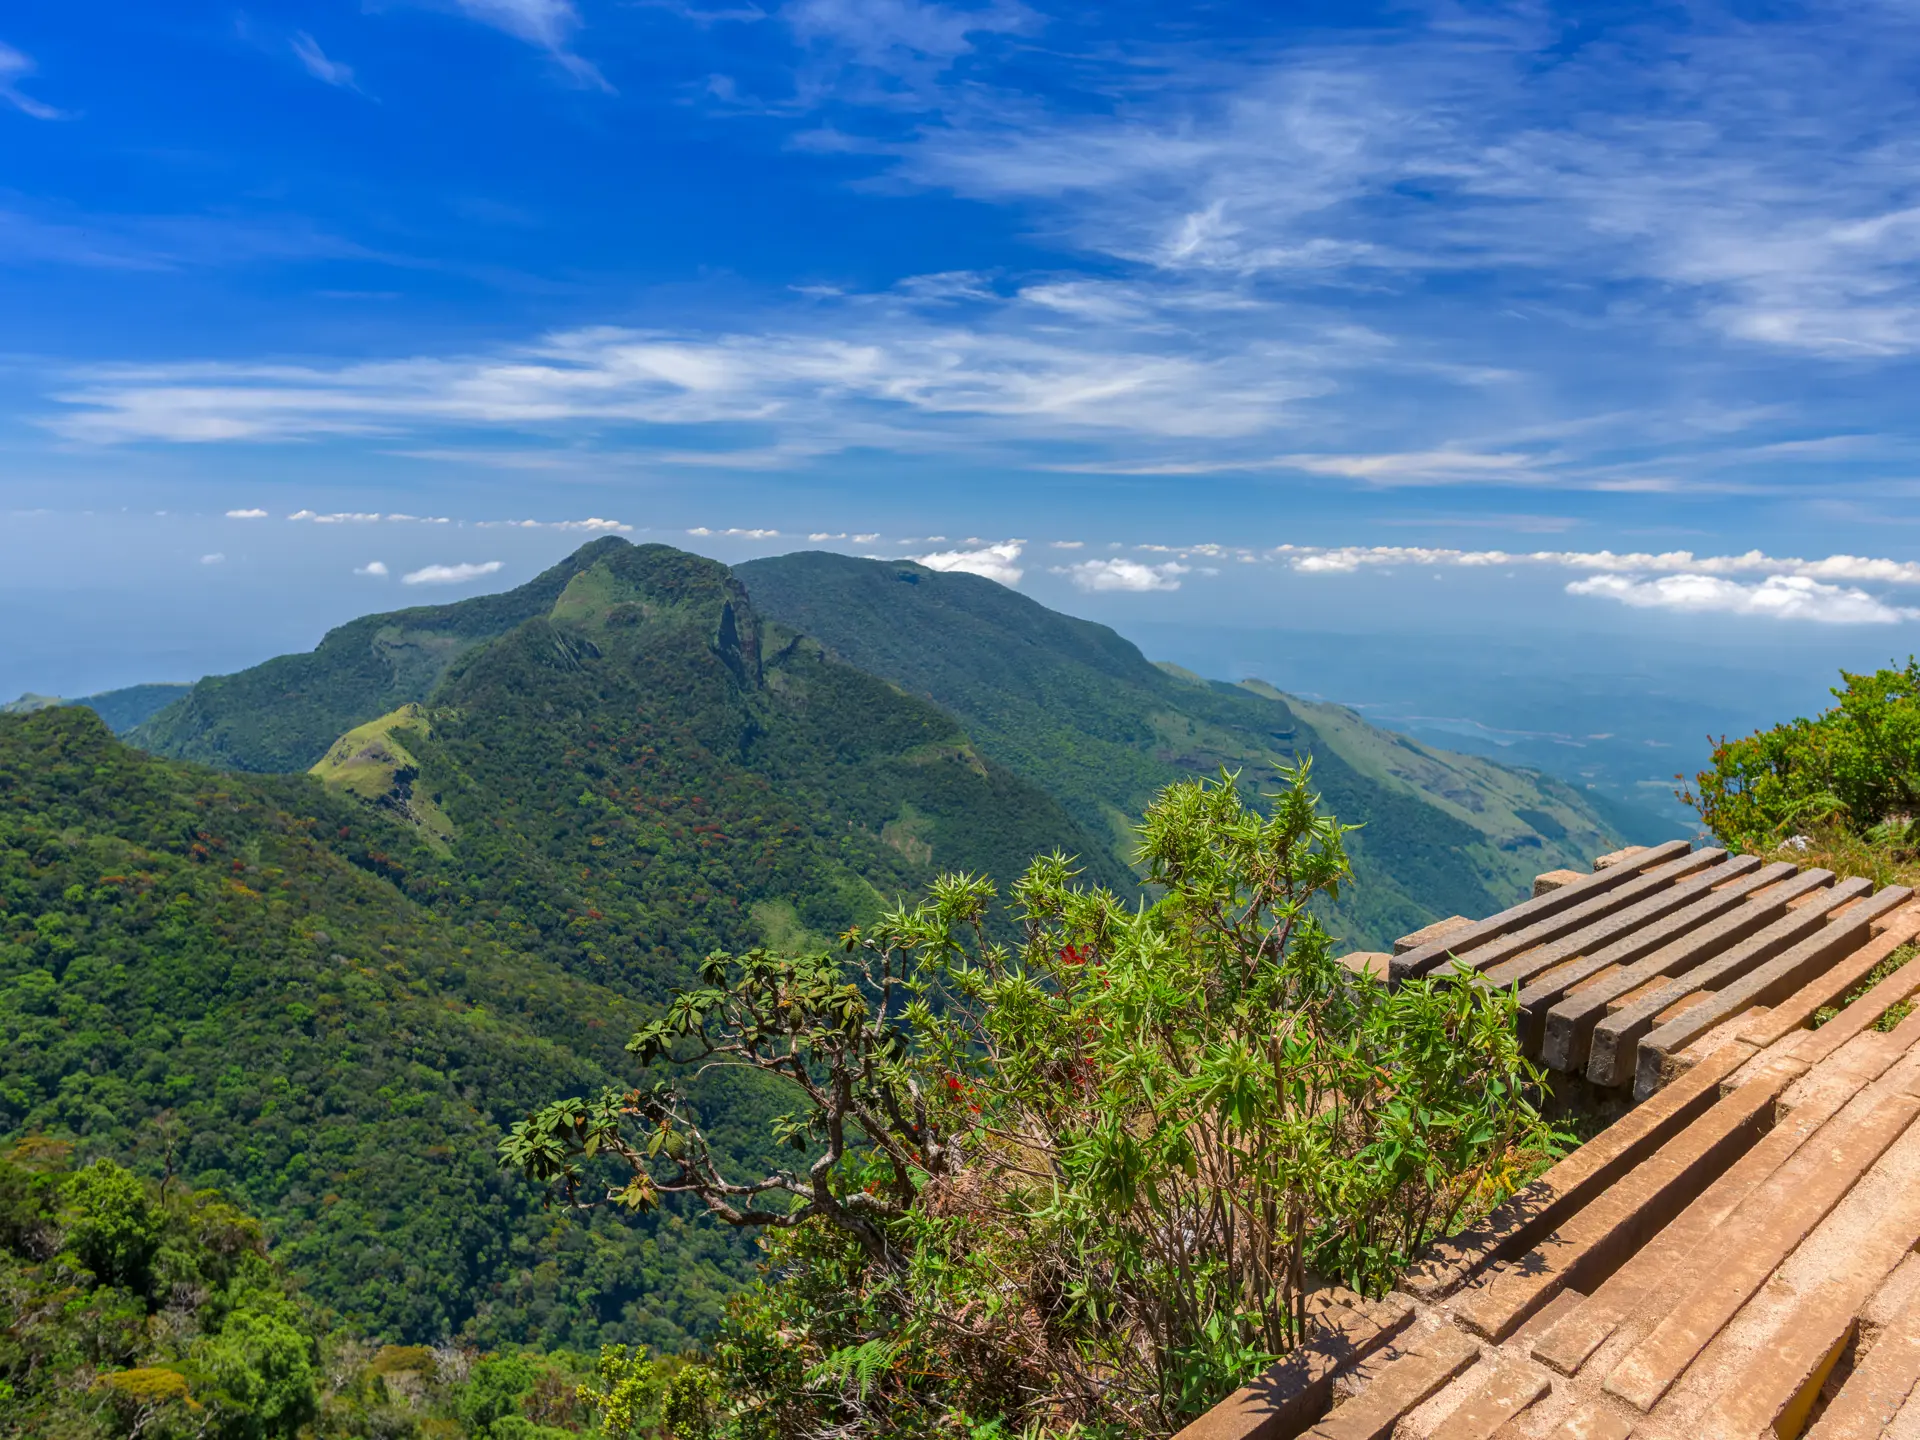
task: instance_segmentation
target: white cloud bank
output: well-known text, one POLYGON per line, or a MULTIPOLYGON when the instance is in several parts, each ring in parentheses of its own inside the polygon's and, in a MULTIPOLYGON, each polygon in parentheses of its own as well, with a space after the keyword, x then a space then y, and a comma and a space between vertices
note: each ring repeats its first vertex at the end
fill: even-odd
POLYGON ((1648 579, 1606 574, 1568 583, 1568 593, 1611 599, 1636 608, 1655 608, 1694 613, 1721 613, 1830 624, 1888 624, 1920 618, 1920 610, 1892 606, 1857 588, 1838 586, 1795 575, 1772 575, 1753 585, 1704 574, 1677 574, 1648 579))
POLYGON ((250 508, 248 509, 233 509, 225 512, 226 518, 239 519, 260 519, 267 518, 269 511, 259 508, 250 508))
POLYGON ((1078 589, 1088 592, 1145 592, 1178 590, 1181 584, 1179 577, 1189 572, 1190 567, 1176 562, 1149 565, 1128 559, 1115 558, 1090 560, 1066 567, 1055 567, 1053 573, 1066 575, 1078 589))
POLYGON ((933 570, 976 574, 1009 586, 1017 585, 1024 573, 1018 562, 1023 552, 1025 542, 1016 539, 982 546, 976 549, 933 552, 913 557, 919 563, 933 570))
POLYGON ((1444 548, 1389 546, 1324 547, 1281 545, 1267 552, 1302 573, 1348 574, 1364 568, 1405 565, 1477 568, 1548 566, 1615 574, 1656 574, 1797 576, 1820 581, 1843 581, 1920 585, 1920 563, 1840 554, 1817 560, 1771 556, 1756 550, 1737 555, 1700 556, 1688 551, 1661 552, 1563 551, 1509 552, 1496 550, 1472 551, 1444 548))
POLYGON ((502 562, 496 560, 481 563, 435 564, 404 574, 401 582, 408 585, 435 584, 457 584, 495 573, 504 567, 502 562))
POLYGON ((380 577, 386 577, 389 573, 388 568, 384 562, 375 560, 362 567, 356 567, 353 573, 357 575, 380 577))
POLYGON ((205 566, 210 566, 222 564, 226 558, 223 553, 216 552, 201 555, 199 563, 205 566))

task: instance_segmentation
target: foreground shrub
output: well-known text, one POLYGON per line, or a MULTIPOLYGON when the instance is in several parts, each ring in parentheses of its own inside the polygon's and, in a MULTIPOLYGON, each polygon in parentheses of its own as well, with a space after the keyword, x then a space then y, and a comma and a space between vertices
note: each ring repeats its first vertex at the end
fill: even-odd
POLYGON ((1303 769, 1264 816, 1244 805, 1231 778, 1168 788, 1141 826, 1141 857, 1162 899, 1137 911, 1080 884, 1063 856, 1036 861, 1012 894, 1022 943, 994 944, 987 927, 994 887, 972 876, 941 879, 923 902, 845 936, 840 954, 710 956, 702 980, 629 1045, 642 1064, 747 1067, 785 1080, 799 1105, 777 1128, 799 1157, 794 1169, 745 1178, 724 1174, 701 1121, 675 1083, 554 1103, 512 1130, 505 1159, 579 1203, 592 1166, 618 1165, 607 1199, 638 1209, 669 1195, 693 1196, 715 1219, 768 1235, 767 1281, 735 1305, 714 1356, 725 1401, 696 1419, 707 1431, 744 1435, 1068 1432, 1169 1434, 1302 1338, 1306 1294, 1324 1276, 1378 1294, 1423 1244, 1513 1189, 1552 1141, 1531 1099, 1539 1078, 1516 1048, 1512 997, 1452 976, 1391 991, 1338 963, 1311 907, 1347 879, 1342 827, 1319 815, 1303 769))

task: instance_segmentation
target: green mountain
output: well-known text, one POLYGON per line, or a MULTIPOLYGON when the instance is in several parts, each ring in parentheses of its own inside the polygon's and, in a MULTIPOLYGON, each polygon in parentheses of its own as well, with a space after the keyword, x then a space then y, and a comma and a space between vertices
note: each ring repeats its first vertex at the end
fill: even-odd
POLYGON ((24 714, 61 705, 75 705, 94 710, 116 734, 122 734, 143 722, 176 700, 183 698, 192 686, 175 683, 154 683, 134 686, 75 699, 66 699, 29 693, 0 706, 0 714, 24 714))
MULTIPOLYGON (((949 868, 1013 878, 1036 852, 1094 848, 1054 799, 981 755, 948 712, 830 656, 817 642, 762 619, 724 566, 665 547, 602 543, 590 565, 577 569, 546 612, 460 656, 421 705, 355 721, 356 728, 320 752, 315 771, 330 784, 413 824, 413 852, 389 857, 396 878, 413 897, 508 945, 532 949, 580 974, 660 1000, 708 950, 831 936, 949 868)), ((1125 885, 1126 869, 1102 857, 1102 877, 1125 885)))
POLYGON ((1130 825, 1154 790, 1178 778, 1235 767, 1250 787, 1269 787, 1273 765, 1313 757, 1315 784, 1334 815, 1365 828, 1350 838, 1357 881, 1331 922, 1350 942, 1380 947, 1441 915, 1489 913, 1526 895, 1535 873, 1567 864, 1584 868, 1594 854, 1620 844, 1618 833, 1571 787, 1542 775, 1439 751, 1370 726, 1353 712, 1297 701, 1264 684, 1228 685, 1152 664, 1112 629, 1054 612, 994 581, 920 566, 812 552, 752 561, 735 570, 761 611, 824 642, 836 655, 939 704, 959 718, 984 754, 1051 793, 1117 862, 1131 850, 1130 825))
POLYGON ((631 548, 611 537, 590 543, 524 587, 439 606, 419 607, 364 617, 329 632, 313 652, 279 657, 233 675, 208 677, 128 733, 131 742, 159 754, 247 771, 288 772, 310 768, 342 732, 409 702, 424 701, 455 660, 475 646, 547 612, 573 578, 611 550, 631 548))
MULTIPOLYGON (((146 731, 190 753, 312 756, 312 775, 254 775, 146 754, 117 742, 87 709, 55 707, 0 720, 0 1144, 35 1133, 236 1195, 267 1222, 282 1260, 322 1304, 385 1338, 593 1345, 605 1336, 677 1347, 707 1330, 752 1261, 745 1241, 669 1214, 639 1224, 558 1225, 493 1164, 500 1128, 553 1094, 588 1093, 631 1078, 623 1042, 707 951, 762 942, 819 943, 951 867, 1013 877, 1036 852, 1097 850, 1053 798, 982 756, 948 712, 831 656, 816 642, 762 618, 725 567, 666 547, 600 543, 514 595, 343 626, 315 653, 200 685, 146 731), (460 644, 416 644, 431 625, 460 644)), ((773 1096, 717 1077, 704 1100, 731 1146, 760 1153, 773 1096)), ((1128 884, 1125 868, 1100 856, 1105 879, 1128 884)))
MULTIPOLYGON (((676 1347, 708 1329, 751 1263, 740 1241, 672 1215, 557 1225, 529 1189, 500 1174, 492 1152, 505 1126, 557 1093, 591 1093, 630 1074, 621 1045, 645 1012, 631 999, 436 915, 394 886, 387 856, 414 843, 406 829, 305 777, 247 777, 154 758, 118 743, 87 709, 57 707, 0 722, 0 1150, 37 1134, 237 1198, 266 1220, 280 1259, 315 1301, 376 1336, 427 1341, 459 1333, 484 1346, 519 1340, 591 1347, 603 1334, 676 1347)), ((760 1153, 768 1098, 728 1083, 702 1103, 725 1121, 729 1146, 760 1153)))

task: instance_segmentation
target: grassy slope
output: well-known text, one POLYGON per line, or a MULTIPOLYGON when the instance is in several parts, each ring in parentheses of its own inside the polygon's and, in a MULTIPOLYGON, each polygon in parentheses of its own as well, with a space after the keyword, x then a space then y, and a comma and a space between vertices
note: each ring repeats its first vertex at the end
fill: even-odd
POLYGON ((1613 848, 1618 839, 1571 791, 1524 773, 1452 757, 1415 766, 1383 758, 1394 739, 1309 710, 1285 697, 1168 673, 1108 628, 1059 614, 981 577, 810 552, 751 562, 736 569, 761 610, 822 640, 849 661, 936 701, 957 715, 986 753, 1049 791, 1117 857, 1131 844, 1127 826, 1154 790, 1174 779, 1234 766, 1249 785, 1264 786, 1273 764, 1313 756, 1316 784, 1333 814, 1367 828, 1352 838, 1359 884, 1339 905, 1334 927, 1354 943, 1381 945, 1441 914, 1482 914, 1518 899, 1532 873, 1586 858, 1588 848, 1613 848), (1506 828, 1521 808, 1545 818, 1529 827, 1506 828), (1565 837, 1540 834, 1558 823, 1565 837))
MULTIPOLYGON (((407 843, 386 821, 300 777, 253 779, 155 759, 117 743, 91 712, 65 707, 0 722, 0 1143, 36 1131, 75 1138, 85 1154, 109 1154, 157 1174, 171 1132, 177 1170, 192 1184, 223 1188, 266 1218, 284 1259, 316 1298, 383 1337, 430 1340, 461 1330, 484 1345, 519 1340, 592 1346, 602 1335, 676 1346, 707 1327, 749 1263, 749 1251, 709 1226, 668 1218, 561 1225, 492 1160, 501 1126, 553 1095, 588 1092, 630 1073, 620 1046, 643 1012, 633 1001, 430 914, 385 879, 387 853, 407 843)), ((757 1151, 771 1099, 723 1086, 707 1097, 737 1151, 757 1151)))

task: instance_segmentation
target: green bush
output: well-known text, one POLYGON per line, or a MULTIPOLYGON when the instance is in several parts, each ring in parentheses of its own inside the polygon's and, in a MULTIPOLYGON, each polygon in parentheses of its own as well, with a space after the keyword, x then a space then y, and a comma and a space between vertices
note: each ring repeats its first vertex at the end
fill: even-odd
POLYGON ((1843 685, 1831 692, 1839 703, 1814 719, 1797 719, 1742 739, 1721 741, 1713 749, 1710 765, 1681 796, 1723 843, 1751 850, 1765 850, 1792 836, 1837 828, 1853 835, 1907 843, 1920 810, 1920 665, 1911 656, 1905 669, 1884 668, 1870 675, 1842 672, 1843 685))
POLYGON ((796 1167, 745 1179, 726 1173, 688 1100, 670 1084, 556 1103, 515 1128, 501 1148, 508 1162, 576 1197, 603 1156, 620 1162, 607 1196, 637 1210, 668 1196, 695 1196, 721 1222, 770 1234, 768 1281, 735 1306, 714 1355, 728 1398, 716 1424, 740 1438, 849 1427, 892 1435, 951 1433, 952 1417, 1013 1427, 1079 1425, 1099 1434, 1169 1434, 1303 1338, 1306 1294, 1324 1276, 1378 1294, 1424 1244, 1517 1186, 1555 1143, 1532 1103, 1539 1076, 1517 1050, 1512 996, 1450 976, 1393 990, 1340 964, 1310 907, 1347 878, 1341 826, 1319 815, 1303 768, 1265 816, 1247 805, 1232 777, 1170 786, 1147 811, 1140 854, 1162 899, 1136 910, 1079 883, 1062 856, 1037 861, 1013 890, 1020 945, 993 940, 990 882, 960 875, 936 882, 927 900, 846 935, 840 955, 710 957, 702 979, 629 1043, 638 1058, 748 1068, 784 1080, 797 1105, 776 1127, 796 1167))

